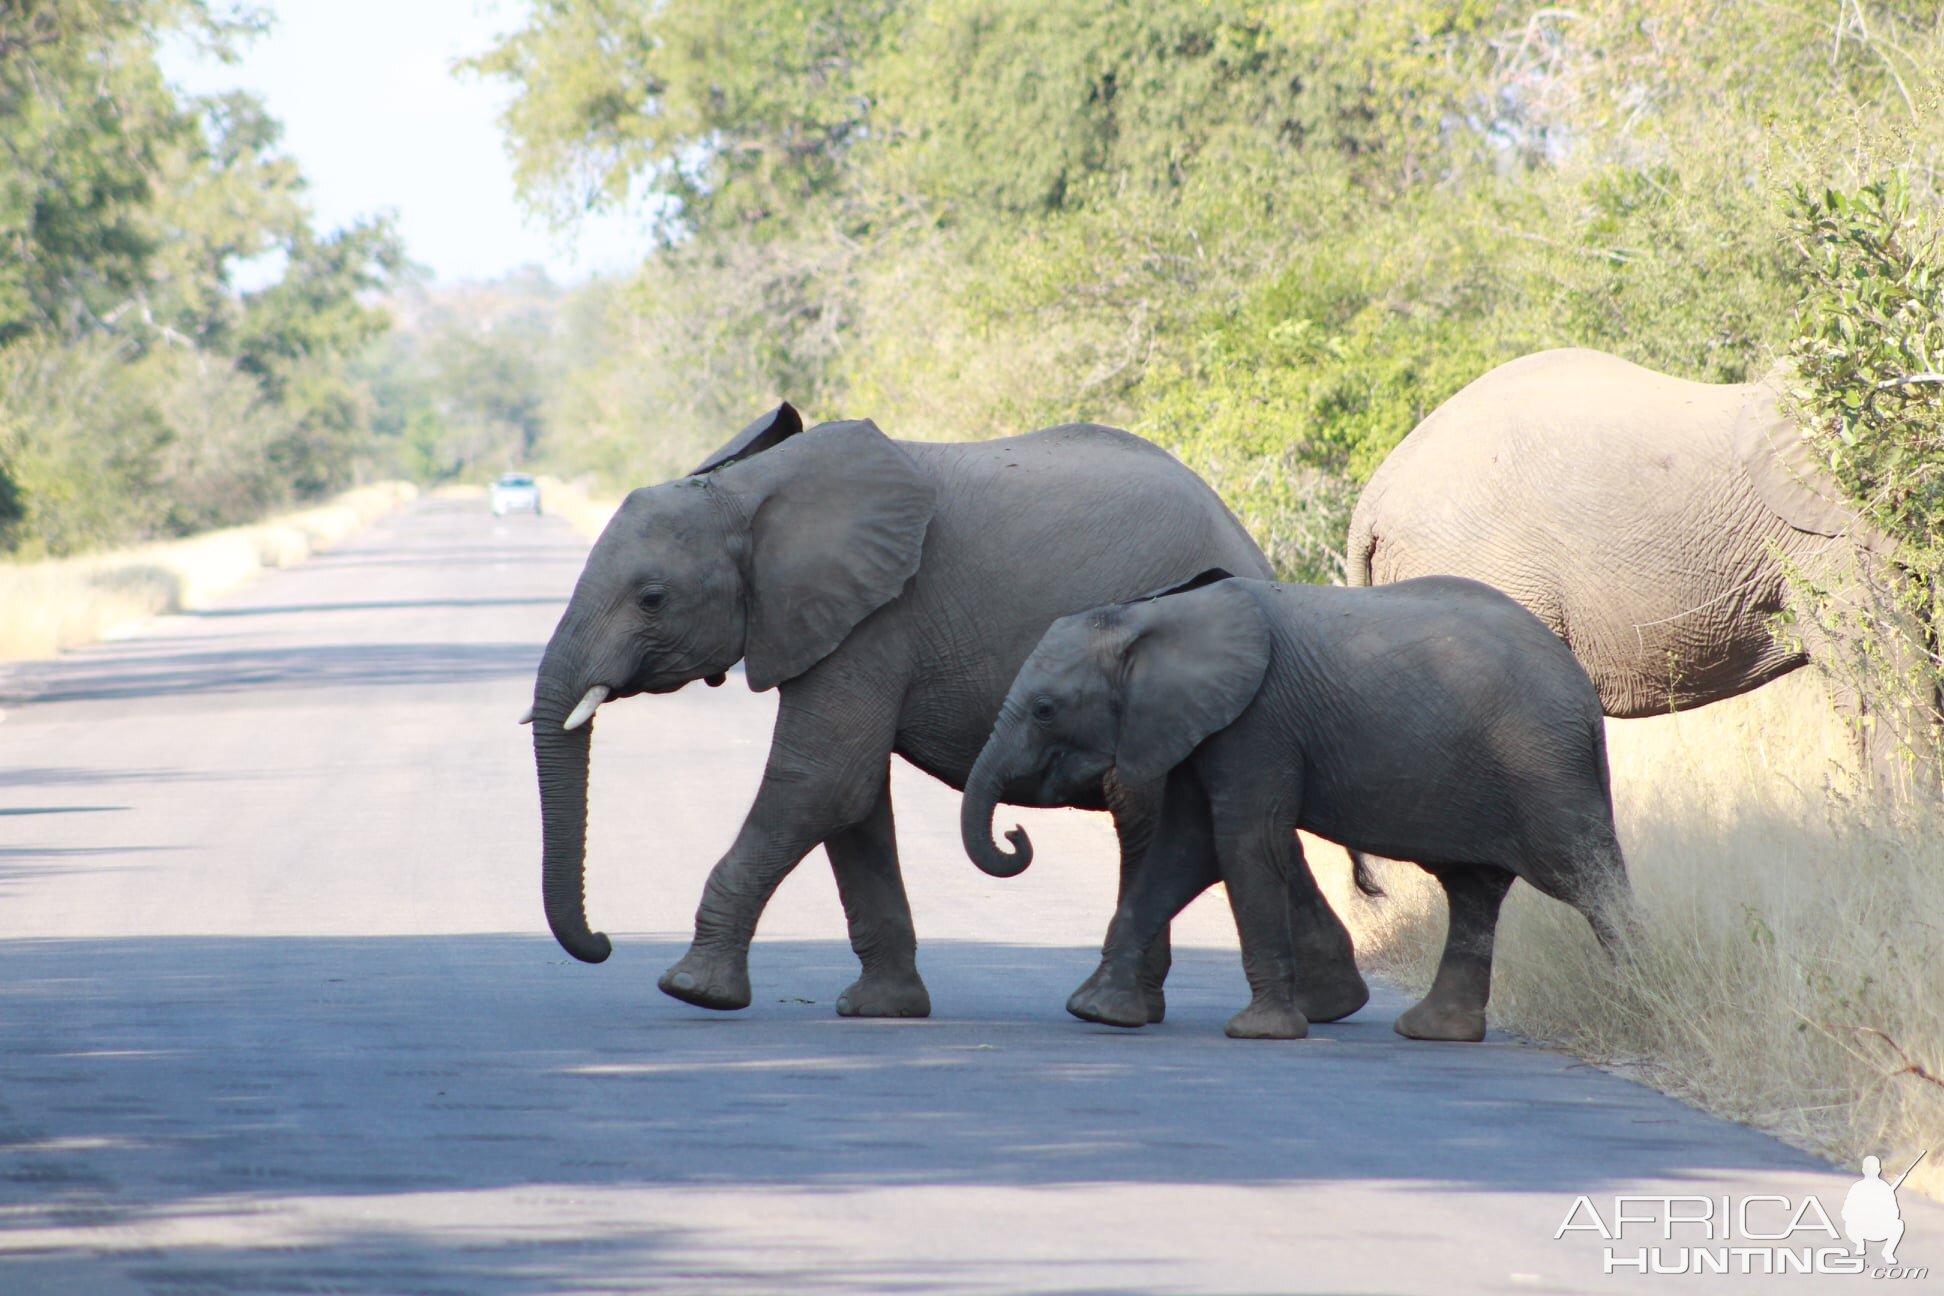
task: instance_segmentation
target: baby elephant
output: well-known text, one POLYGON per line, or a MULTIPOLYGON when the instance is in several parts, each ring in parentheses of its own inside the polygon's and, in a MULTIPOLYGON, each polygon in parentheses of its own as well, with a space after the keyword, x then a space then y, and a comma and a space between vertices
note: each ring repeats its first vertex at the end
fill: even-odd
MULTIPOLYGON (((1111 770, 1129 787, 1165 780, 1164 811, 1142 872, 1127 881, 1095 976, 1076 996, 1091 1019, 1131 1027, 1146 1022, 1137 977, 1146 945, 1211 879, 1173 863, 1206 855, 1175 845, 1208 834, 1233 907, 1253 1001, 1226 1026, 1231 1037, 1300 1038, 1308 1029, 1291 993, 1303 952, 1288 904, 1325 906, 1303 860, 1297 829, 1376 855, 1417 862, 1440 881, 1450 902, 1447 940, 1431 991, 1394 1024, 1408 1038, 1474 1041, 1483 1038, 1498 907, 1516 876, 1581 911, 1610 952, 1632 924, 1632 896, 1614 829, 1600 699, 1575 657, 1536 616, 1486 584, 1441 576, 1357 589, 1274 584, 1211 572, 1177 590, 1056 620, 1018 674, 971 779, 1037 787, 1035 804, 1059 804, 1111 770)), ((986 872, 1011 876, 1031 861, 1031 843, 1015 827, 1011 854, 991 841, 991 804, 967 801, 961 830, 968 853, 986 872)))

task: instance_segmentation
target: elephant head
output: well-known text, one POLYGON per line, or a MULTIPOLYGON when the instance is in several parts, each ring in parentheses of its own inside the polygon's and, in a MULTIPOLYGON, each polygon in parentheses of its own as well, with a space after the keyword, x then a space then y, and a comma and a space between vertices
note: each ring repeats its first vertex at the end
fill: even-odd
POLYGON ((609 939, 586 924, 584 880, 587 776, 592 714, 602 702, 641 693, 668 693, 699 679, 715 684, 741 659, 751 689, 766 690, 803 673, 829 654, 863 618, 896 597, 917 569, 935 494, 905 452, 868 421, 832 423, 803 432, 796 412, 786 404, 747 429, 686 478, 631 492, 596 542, 538 668, 531 717, 542 806, 544 899, 549 925, 562 946, 580 960, 599 963, 610 953, 609 939))
POLYGON ((967 780, 961 811, 961 838, 970 857, 988 874, 1013 877, 1032 863, 1032 847, 1022 828, 1008 830, 1012 853, 997 846, 990 833, 995 805, 1002 799, 1052 805, 1071 803, 1083 788, 1096 787, 1110 770, 1128 787, 1153 783, 1183 761, 1204 739, 1234 721, 1255 697, 1267 670, 1271 647, 1267 618, 1254 596, 1217 568, 1167 592, 1062 618, 1050 627, 1013 682, 991 734, 967 780))

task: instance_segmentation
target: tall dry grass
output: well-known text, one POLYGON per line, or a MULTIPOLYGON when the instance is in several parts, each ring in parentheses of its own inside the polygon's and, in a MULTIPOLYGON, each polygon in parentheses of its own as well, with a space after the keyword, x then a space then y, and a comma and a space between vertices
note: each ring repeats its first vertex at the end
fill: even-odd
MULTIPOLYGON (((1577 913, 1525 886, 1514 887, 1502 917, 1491 1008, 1493 1024, 1610 1064, 1704 1109, 1759 1127, 1845 1165, 1873 1152, 1898 1171, 1927 1146, 1933 1150, 1908 1185, 1944 1199, 1944 1170, 1935 1164, 1944 1128, 1944 818, 1933 805, 1861 792, 1844 729, 1815 677, 1805 670, 1746 696, 1678 716, 1607 723, 1618 827, 1649 930, 1635 965, 1617 972, 1577 913)), ((1369 964, 1416 992, 1427 987, 1444 935, 1442 891, 1415 865, 1379 865, 1389 897, 1369 902, 1349 891, 1341 868, 1317 870, 1369 964)))
POLYGON ((0 660, 40 659, 98 639, 127 624, 152 615, 201 607, 216 595, 244 583, 265 568, 289 566, 359 530, 417 494, 409 483, 386 482, 351 490, 322 505, 272 518, 263 523, 102 554, 23 564, 0 563, 0 660))

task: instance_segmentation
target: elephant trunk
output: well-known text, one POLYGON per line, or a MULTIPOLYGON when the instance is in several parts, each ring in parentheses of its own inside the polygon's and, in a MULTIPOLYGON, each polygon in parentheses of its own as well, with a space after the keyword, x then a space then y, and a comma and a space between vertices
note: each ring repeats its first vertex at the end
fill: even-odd
POLYGON ((992 838, 992 820, 1005 779, 1002 758, 996 753, 1005 743, 996 732, 982 752, 967 780, 961 806, 961 837, 966 853, 985 873, 997 877, 1013 877, 1024 871, 1033 861, 1033 848, 1023 828, 1016 826, 1005 834, 1015 850, 1009 852, 997 845, 992 838))
POLYGON ((532 732, 542 808, 544 906, 549 925, 559 944, 574 957, 589 964, 605 961, 612 949, 606 934, 591 931, 586 920, 584 878, 587 806, 587 788, 592 719, 585 719, 571 730, 563 727, 578 699, 548 687, 547 672, 543 667, 532 732))

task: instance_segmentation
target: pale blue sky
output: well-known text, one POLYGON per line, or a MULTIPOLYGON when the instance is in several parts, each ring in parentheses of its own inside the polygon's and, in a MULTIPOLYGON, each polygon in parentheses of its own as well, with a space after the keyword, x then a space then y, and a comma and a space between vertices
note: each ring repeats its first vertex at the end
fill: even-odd
POLYGON ((526 220, 515 199, 510 166, 496 118, 507 93, 501 86, 451 74, 453 60, 482 51, 497 33, 517 25, 526 9, 522 0, 272 0, 276 22, 271 32, 245 49, 242 63, 228 66, 174 49, 165 53, 164 70, 180 88, 201 94, 241 87, 259 94, 285 128, 283 144, 310 181, 309 197, 320 228, 333 229, 382 210, 394 211, 411 257, 444 281, 485 278, 536 262, 562 283, 638 264, 649 243, 640 218, 587 220, 573 239, 549 234, 543 222, 526 220))

